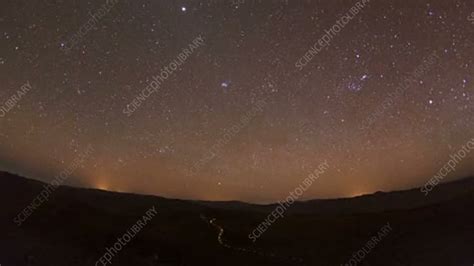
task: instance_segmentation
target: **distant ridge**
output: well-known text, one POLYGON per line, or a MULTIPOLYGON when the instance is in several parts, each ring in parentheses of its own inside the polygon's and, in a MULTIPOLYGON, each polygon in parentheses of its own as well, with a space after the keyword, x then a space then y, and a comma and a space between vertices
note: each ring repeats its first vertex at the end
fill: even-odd
MULTIPOLYGON (((417 188, 388 192, 379 191, 375 193, 348 198, 330 199, 316 199, 312 200, 295 202, 287 212, 300 213, 329 213, 333 214, 342 213, 364 213, 394 210, 405 210, 418 208, 450 200, 470 193, 474 193, 474 177, 469 177, 450 182, 439 184, 426 196, 417 188)), ((78 193, 83 190, 86 193, 104 193, 116 197, 120 197, 131 198, 129 197, 145 198, 150 200, 169 201, 174 203, 191 204, 195 206, 200 206, 221 209, 232 210, 230 209, 263 212, 271 211, 277 205, 276 203, 266 204, 257 204, 238 201, 213 201, 172 199, 154 195, 145 195, 125 192, 115 192, 89 188, 78 188, 67 186, 61 186, 60 190, 74 191, 74 193, 78 193)), ((6 172, 0 171, 0 191, 4 189, 11 192, 19 190, 26 191, 35 190, 39 192, 46 183, 6 172)))

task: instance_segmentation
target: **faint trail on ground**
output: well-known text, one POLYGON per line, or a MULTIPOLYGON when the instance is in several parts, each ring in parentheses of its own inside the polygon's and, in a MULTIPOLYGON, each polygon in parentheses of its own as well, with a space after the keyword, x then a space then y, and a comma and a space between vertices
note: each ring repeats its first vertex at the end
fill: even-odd
POLYGON ((223 235, 224 235, 224 228, 216 223, 216 218, 212 218, 210 219, 205 216, 206 215, 201 214, 200 216, 203 221, 211 225, 217 229, 218 233, 217 240, 220 245, 228 249, 229 249, 245 253, 249 253, 263 257, 277 259, 287 260, 298 263, 304 265, 303 263, 303 259, 296 257, 283 257, 279 256, 272 252, 271 253, 267 253, 253 249, 240 247, 236 247, 228 244, 224 241, 223 235))

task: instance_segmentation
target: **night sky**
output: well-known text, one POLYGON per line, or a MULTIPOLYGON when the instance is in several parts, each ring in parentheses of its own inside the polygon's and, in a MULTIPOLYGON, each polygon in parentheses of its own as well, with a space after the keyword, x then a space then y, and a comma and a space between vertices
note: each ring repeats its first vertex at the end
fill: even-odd
MULTIPOLYGON (((65 184, 118 191, 143 193, 175 198, 264 202, 281 200, 326 159, 330 167, 306 192, 302 199, 355 196, 361 194, 410 188, 424 184, 474 135, 474 2, 466 0, 371 1, 331 39, 330 43, 302 67, 297 67, 299 59, 357 2, 349 1, 258 0, 182 1, 166 0, 108 1, 108 10, 97 16, 105 2, 46 0, 2 0, 0 8, 0 169, 48 182, 69 166, 91 146, 94 150, 67 179, 65 184), (156 75, 173 62, 175 68, 153 93, 148 91, 146 99, 137 100, 156 75), (383 102, 408 78, 411 82, 390 105, 374 115, 383 102), (424 73, 413 76, 413 71, 420 65, 425 67, 424 73), (426 62, 434 54, 435 60, 426 62)), ((474 175, 472 152, 445 181, 474 175)))

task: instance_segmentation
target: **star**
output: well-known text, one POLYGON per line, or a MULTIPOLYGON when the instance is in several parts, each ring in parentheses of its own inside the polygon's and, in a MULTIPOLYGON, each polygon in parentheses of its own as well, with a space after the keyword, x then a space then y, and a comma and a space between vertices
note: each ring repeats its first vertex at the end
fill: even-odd
POLYGON ((353 92, 357 92, 361 90, 363 88, 360 85, 354 82, 351 82, 348 86, 348 90, 353 92))

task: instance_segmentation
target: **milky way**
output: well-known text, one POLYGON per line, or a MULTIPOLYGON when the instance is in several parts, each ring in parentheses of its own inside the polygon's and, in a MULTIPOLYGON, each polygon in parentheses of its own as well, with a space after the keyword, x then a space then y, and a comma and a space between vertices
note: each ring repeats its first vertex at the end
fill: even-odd
MULTIPOLYGON (((2 169, 45 181, 67 169, 91 146, 94 151, 67 177, 66 184, 120 191, 152 194, 170 197, 215 200, 237 200, 264 202, 280 200, 326 159, 331 167, 305 193, 302 199, 355 196, 360 194, 409 188, 424 184, 468 141, 474 137, 473 63, 474 47, 474 1, 365 1, 363 6, 351 1, 265 1, 253 0, 227 1, 108 1, 104 2, 62 1, 21 1, 2 1, 0 20, 0 165, 2 169)), ((444 181, 474 175, 474 157, 470 153, 444 181)))

